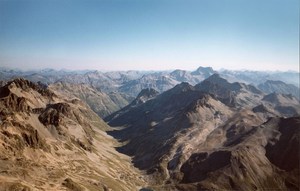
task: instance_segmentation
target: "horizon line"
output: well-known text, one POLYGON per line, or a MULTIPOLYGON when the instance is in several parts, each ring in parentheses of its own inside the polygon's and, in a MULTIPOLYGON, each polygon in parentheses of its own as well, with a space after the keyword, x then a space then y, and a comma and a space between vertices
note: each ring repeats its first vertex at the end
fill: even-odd
POLYGON ((166 72, 178 70, 186 71, 191 72, 195 71, 201 67, 206 68, 211 68, 215 71, 229 71, 248 72, 289 72, 300 73, 300 70, 298 71, 290 69, 286 70, 278 70, 280 69, 272 70, 254 70, 243 68, 245 69, 229 69, 225 68, 215 69, 213 67, 209 66, 200 66, 196 68, 193 70, 182 69, 178 68, 168 69, 164 69, 160 70, 152 69, 146 70, 148 69, 130 69, 126 70, 120 69, 121 70, 113 69, 108 70, 106 69, 92 69, 88 68, 84 69, 75 69, 61 68, 57 68, 45 67, 38 69, 23 69, 14 67, 0 66, 0 70, 9 70, 25 72, 33 72, 47 70, 53 70, 58 72, 60 71, 73 72, 94 71, 98 71, 103 73, 112 72, 127 72, 131 71, 144 72, 166 72))

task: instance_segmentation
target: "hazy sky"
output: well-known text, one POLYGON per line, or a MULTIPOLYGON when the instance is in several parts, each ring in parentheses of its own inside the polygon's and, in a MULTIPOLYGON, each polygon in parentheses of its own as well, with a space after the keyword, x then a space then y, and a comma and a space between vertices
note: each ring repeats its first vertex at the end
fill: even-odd
POLYGON ((57 68, 78 69, 119 70, 151 70, 182 69, 194 70, 199 66, 211 66, 215 68, 262 70, 299 70, 299 0, 158 0, 4 0, 0 0, 0 66, 28 69, 57 68))

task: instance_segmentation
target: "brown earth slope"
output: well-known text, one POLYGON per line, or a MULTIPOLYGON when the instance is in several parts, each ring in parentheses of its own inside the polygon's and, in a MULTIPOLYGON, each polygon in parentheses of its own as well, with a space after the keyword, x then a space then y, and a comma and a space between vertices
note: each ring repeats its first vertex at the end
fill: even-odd
POLYGON ((98 190, 138 190, 144 183, 140 174, 136 169, 132 167, 130 158, 117 152, 114 148, 120 144, 104 132, 110 129, 91 109, 78 99, 69 100, 62 98, 46 88, 22 79, 17 79, 10 82, 6 85, 0 88, 0 190, 98 190))

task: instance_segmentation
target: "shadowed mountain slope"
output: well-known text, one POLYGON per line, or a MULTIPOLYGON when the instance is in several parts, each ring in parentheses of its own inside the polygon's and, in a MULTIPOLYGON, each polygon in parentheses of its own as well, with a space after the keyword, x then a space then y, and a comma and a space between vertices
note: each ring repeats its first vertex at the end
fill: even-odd
POLYGON ((133 156, 134 165, 140 169, 147 171, 151 178, 149 188, 156 190, 243 190, 264 189, 295 190, 299 189, 299 168, 296 164, 299 158, 292 156, 292 152, 297 153, 295 149, 299 149, 299 113, 296 109, 293 114, 288 114, 277 109, 279 105, 290 105, 295 108, 299 107, 299 102, 292 97, 284 99, 285 95, 279 95, 281 102, 271 102, 266 95, 254 87, 240 83, 231 83, 215 74, 195 86, 183 83, 136 106, 119 111, 107 118, 109 125, 120 128, 108 133, 124 142, 124 146, 117 148, 121 152, 133 156), (284 119, 280 116, 294 116, 298 116, 284 119), (287 152, 283 152, 283 147, 287 148, 287 152), (284 165, 285 161, 292 165, 284 165))

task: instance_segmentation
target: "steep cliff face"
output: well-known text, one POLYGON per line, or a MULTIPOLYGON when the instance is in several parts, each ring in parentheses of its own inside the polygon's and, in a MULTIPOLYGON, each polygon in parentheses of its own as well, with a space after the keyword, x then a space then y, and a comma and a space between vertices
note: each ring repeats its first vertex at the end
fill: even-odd
POLYGON ((92 110, 81 101, 77 99, 70 100, 58 96, 46 87, 21 79, 17 79, 10 82, 6 85, 0 88, 0 152, 2 153, 0 159, 0 190, 111 190, 136 190, 144 183, 137 170, 132 167, 130 163, 130 158, 115 151, 114 147, 119 144, 104 132, 110 128, 92 110))

